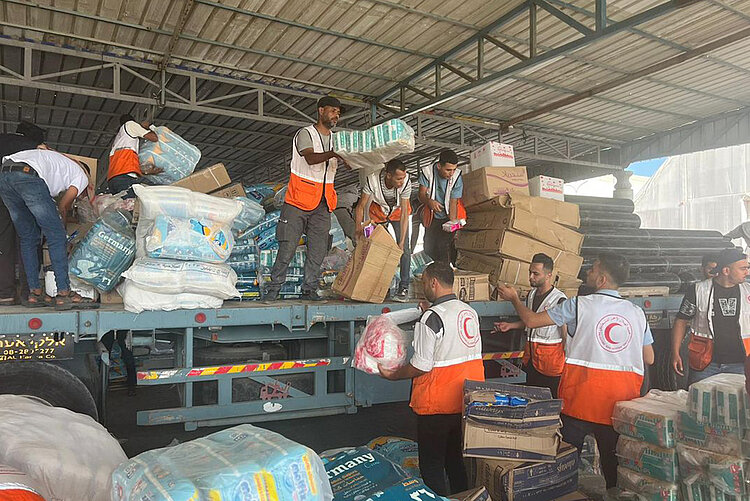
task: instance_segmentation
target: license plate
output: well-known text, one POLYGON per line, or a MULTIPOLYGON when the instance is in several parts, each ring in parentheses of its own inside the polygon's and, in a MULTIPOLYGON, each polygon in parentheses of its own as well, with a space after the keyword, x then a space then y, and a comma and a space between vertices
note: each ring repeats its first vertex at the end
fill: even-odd
POLYGON ((73 336, 69 333, 31 333, 29 334, 20 334, 0 335, 0 363, 14 361, 36 361, 68 359, 73 358, 74 352, 73 336))

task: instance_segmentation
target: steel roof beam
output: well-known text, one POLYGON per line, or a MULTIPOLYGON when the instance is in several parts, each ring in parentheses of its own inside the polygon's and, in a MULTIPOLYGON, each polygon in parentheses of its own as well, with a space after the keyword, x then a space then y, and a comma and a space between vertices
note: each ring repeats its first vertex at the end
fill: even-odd
MULTIPOLYGON (((474 89, 511 76, 516 72, 530 68, 544 62, 557 58, 562 57, 575 50, 606 38, 643 23, 657 18, 689 3, 678 0, 672 0, 651 8, 608 26, 590 35, 586 35, 523 61, 514 64, 500 71, 491 74, 427 101, 413 106, 397 114, 397 117, 401 118, 431 109, 455 98, 461 96, 474 89)), ((410 84, 412 79, 419 77, 427 71, 444 60, 476 42, 479 37, 485 34, 480 32, 434 61, 432 65, 425 67, 379 97, 382 100, 405 85, 410 84)), ((507 15, 488 27, 492 31, 508 21, 507 15)), ((524 10, 527 4, 523 4, 517 13, 518 8, 510 13, 516 16, 524 10)))
POLYGON ((177 43, 181 36, 185 26, 192 13, 195 6, 195 0, 184 0, 184 5, 177 23, 171 36, 167 50, 164 53, 158 68, 162 71, 165 70, 169 63, 177 43))

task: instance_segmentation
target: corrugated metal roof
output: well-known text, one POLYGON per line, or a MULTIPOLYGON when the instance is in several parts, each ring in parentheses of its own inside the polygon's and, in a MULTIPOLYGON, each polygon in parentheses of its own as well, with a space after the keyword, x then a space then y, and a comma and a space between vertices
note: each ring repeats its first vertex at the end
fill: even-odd
MULTIPOLYGON (((366 103, 525 2, 519 0, 496 2, 481 0, 310 0, 195 0, 183 25, 179 22, 187 0, 152 1, 128 0, 3 0, 0 10, 0 33, 12 39, 27 39, 160 64, 177 29, 170 66, 224 75, 238 81, 202 81, 195 91, 198 100, 238 93, 235 97, 213 103, 220 110, 257 111, 259 97, 242 89, 248 78, 279 88, 278 99, 264 100, 265 114, 296 121, 315 115, 315 95, 330 92, 361 102, 366 113, 366 103), (302 95, 284 94, 284 89, 310 92, 302 95)), ((446 116, 461 116, 487 122, 476 126, 484 139, 496 134, 502 121, 541 108, 750 26, 750 0, 715 0, 698 2, 474 89, 437 106, 432 112, 446 116)), ((616 145, 750 104, 750 40, 744 39, 696 58, 523 121, 520 125, 551 133, 572 135, 616 145)), ((31 118, 50 130, 49 141, 84 155, 105 156, 120 112, 143 111, 145 106, 72 92, 0 86, 0 122, 7 131, 18 118, 31 118)), ((201 149, 207 161, 222 160, 253 177, 283 171, 295 126, 173 108, 152 107, 157 120, 172 126, 201 149)), ((540 53, 582 37, 578 30, 542 8, 537 8, 537 42, 540 53)), ((525 13, 489 33, 495 40, 522 54, 529 54, 529 20, 525 13)), ((46 53, 33 61, 37 74, 86 67, 95 63, 69 54, 46 53)), ((547 0, 549 5, 592 30, 594 26, 594 0, 547 0)), ((611 0, 606 3, 610 24, 663 4, 665 0, 611 0)), ((112 77, 103 69, 57 77, 54 82, 91 89, 109 89, 112 77)), ((140 77, 123 71, 121 89, 129 95, 153 97, 153 89, 143 78, 159 82, 159 71, 143 69, 140 77)), ((485 40, 484 74, 503 71, 520 60, 505 50, 485 40)), ((432 71, 409 82, 418 92, 406 91, 406 107, 425 102, 436 80, 432 71)), ((435 141, 462 142, 455 126, 435 122, 423 126, 422 135, 435 141)), ((474 78, 476 49, 470 45, 447 59, 450 66, 474 78)), ((23 60, 21 48, 1 46, 0 64, 18 72, 23 60)), ((467 78, 446 68, 441 71, 441 88, 444 93, 464 88, 467 78)), ((165 85, 175 95, 188 93, 190 75, 172 75, 165 85)), ((350 127, 366 127, 370 120, 363 112, 343 124, 350 127)), ((423 143, 413 158, 433 154, 439 147, 423 143)), ((555 154, 555 149, 572 147, 535 145, 538 155, 555 154)), ((511 129, 504 139, 523 137, 511 129)), ((387 104, 398 106, 396 94, 387 104)), ((481 140, 476 134, 465 146, 481 140)), ((521 153, 528 145, 518 144, 521 153)))

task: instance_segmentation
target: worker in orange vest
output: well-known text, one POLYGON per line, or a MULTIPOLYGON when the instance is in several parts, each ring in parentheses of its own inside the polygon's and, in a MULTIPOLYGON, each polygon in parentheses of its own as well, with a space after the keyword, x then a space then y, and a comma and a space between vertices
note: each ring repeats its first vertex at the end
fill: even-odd
POLYGON ((413 342, 414 354, 409 363, 395 370, 387 370, 379 366, 381 376, 390 380, 413 379, 410 405, 417 416, 417 436, 420 472, 425 484, 442 497, 469 489, 462 453, 462 432, 463 386, 465 380, 484 381, 484 373, 479 318, 475 310, 470 306, 457 299, 453 292, 454 272, 447 262, 434 262, 425 269, 422 276, 424 295, 430 303, 422 302, 419 307, 425 312, 415 324, 413 342), (450 483, 450 493, 445 481, 446 472, 450 483))
MULTIPOLYGON (((526 328, 527 338, 523 361, 527 385, 550 388, 553 398, 558 397, 558 387, 565 360, 565 348, 566 327, 554 325, 531 329, 526 327, 521 320, 514 322, 498 322, 495 327, 501 332, 506 332, 512 329, 526 328)), ((543 312, 559 304, 567 299, 563 292, 553 286, 554 276, 553 271, 554 263, 550 257, 541 252, 533 256, 529 269, 529 283, 533 287, 526 300, 526 307, 535 312, 543 312)))
POLYGON ((559 397, 563 400, 562 419, 564 440, 581 450, 586 435, 593 435, 597 441, 607 488, 615 487, 617 478, 617 461, 615 453, 618 436, 612 425, 612 414, 616 402, 631 400, 640 396, 645 366, 654 362, 653 337, 643 310, 620 296, 616 289, 629 278, 629 264, 624 257, 611 253, 602 253, 587 274, 586 285, 595 290, 593 294, 571 298, 545 311, 535 313, 521 302, 515 288, 501 284, 497 288, 500 299, 511 301, 527 328, 567 325, 568 331, 565 362, 559 387, 559 397))
POLYGON ((290 178, 285 199, 276 230, 276 237, 279 243, 278 253, 271 272, 271 280, 264 293, 264 300, 276 300, 285 281, 287 270, 303 234, 307 235, 305 268, 302 300, 321 300, 317 292, 321 265, 328 251, 329 234, 331 226, 331 213, 337 208, 337 196, 334 183, 338 162, 344 162, 333 150, 332 130, 338 122, 342 109, 340 101, 334 97, 324 96, 317 102, 318 122, 298 130, 293 139, 290 178))
POLYGON ((162 173, 164 169, 153 167, 144 171, 141 168, 138 154, 141 139, 153 142, 158 142, 158 137, 152 125, 147 123, 139 124, 130 114, 123 114, 120 118, 120 126, 113 142, 109 158, 107 181, 110 193, 114 194, 127 191, 127 199, 136 197, 131 187, 135 184, 152 184, 154 183, 144 176, 162 173))
POLYGON ((362 186, 362 194, 355 212, 355 234, 357 239, 364 237, 365 211, 369 217, 369 222, 376 224, 391 225, 397 237, 398 244, 403 252, 400 262, 400 280, 398 290, 393 299, 403 302, 408 301, 408 292, 411 274, 411 256, 408 233, 409 229, 410 199, 412 187, 405 165, 399 159, 393 159, 386 163, 385 168, 369 175, 362 186))

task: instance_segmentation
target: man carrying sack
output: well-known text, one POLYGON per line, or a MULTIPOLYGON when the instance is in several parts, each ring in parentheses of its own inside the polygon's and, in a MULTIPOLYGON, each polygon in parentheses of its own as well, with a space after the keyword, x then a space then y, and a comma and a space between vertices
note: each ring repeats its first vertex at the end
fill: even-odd
POLYGON ((680 355, 680 349, 688 324, 693 328, 688 346, 690 371, 688 378, 688 385, 721 373, 743 374, 745 361, 750 345, 750 284, 744 282, 750 271, 747 257, 740 249, 734 248, 721 251, 716 258, 715 276, 691 286, 684 297, 672 329, 673 369, 681 376, 684 372, 683 360, 680 355))

